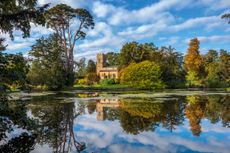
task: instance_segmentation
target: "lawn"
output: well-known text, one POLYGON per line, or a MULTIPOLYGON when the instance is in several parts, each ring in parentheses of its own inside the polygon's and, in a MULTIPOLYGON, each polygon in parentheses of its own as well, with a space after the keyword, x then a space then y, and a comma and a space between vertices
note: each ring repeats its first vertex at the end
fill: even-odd
POLYGON ((74 85, 73 89, 78 90, 133 90, 133 88, 132 88, 127 85, 115 84, 106 85, 96 84, 98 85, 93 85, 89 86, 85 85, 74 85))

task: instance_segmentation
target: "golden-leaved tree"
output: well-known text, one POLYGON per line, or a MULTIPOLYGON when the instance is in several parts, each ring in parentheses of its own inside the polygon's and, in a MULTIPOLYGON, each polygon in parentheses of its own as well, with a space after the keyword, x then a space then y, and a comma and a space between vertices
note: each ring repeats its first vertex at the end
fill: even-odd
POLYGON ((190 40, 189 46, 186 56, 185 54, 184 62, 184 66, 187 72, 186 81, 187 79, 187 85, 190 86, 202 86, 202 82, 203 66, 203 60, 199 52, 199 40, 196 38, 190 40))

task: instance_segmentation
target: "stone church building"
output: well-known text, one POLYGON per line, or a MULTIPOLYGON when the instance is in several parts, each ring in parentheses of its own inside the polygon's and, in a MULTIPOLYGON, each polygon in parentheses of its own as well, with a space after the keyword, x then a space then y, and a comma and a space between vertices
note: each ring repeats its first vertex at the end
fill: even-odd
POLYGON ((100 53, 98 54, 97 55, 96 69, 97 75, 101 78, 99 79, 104 79, 108 78, 113 79, 118 79, 118 71, 117 67, 111 66, 107 67, 109 66, 106 66, 106 58, 104 54, 102 53, 100 53))

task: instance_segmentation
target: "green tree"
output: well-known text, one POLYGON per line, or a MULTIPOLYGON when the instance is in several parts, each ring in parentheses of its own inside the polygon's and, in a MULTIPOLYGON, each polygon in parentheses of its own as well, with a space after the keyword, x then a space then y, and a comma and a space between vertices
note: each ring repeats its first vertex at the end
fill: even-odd
POLYGON ((20 30, 23 32, 23 37, 27 37, 30 35, 30 31, 31 25, 30 27, 30 22, 32 22, 36 24, 44 25, 45 23, 45 19, 43 15, 43 14, 48 5, 45 5, 41 7, 36 8, 37 0, 12 0, 14 1, 6 0, 1 0, 0 3, 0 29, 1 32, 10 34, 10 37, 13 38, 13 32, 15 29, 20 30))
POLYGON ((185 54, 184 62, 184 66, 187 72, 188 73, 186 77, 187 81, 187 85, 190 86, 201 86, 203 85, 202 80, 203 82, 202 78, 204 74, 203 65, 203 60, 199 52, 199 40, 196 38, 190 40, 188 51, 186 55, 185 54))
POLYGON ((105 56, 106 56, 106 60, 108 60, 106 62, 107 66, 118 66, 119 64, 119 53, 112 52, 108 52, 105 56))
POLYGON ((221 75, 220 73, 221 76, 221 79, 227 82, 228 86, 230 86, 230 53, 224 50, 221 50, 220 53, 220 65, 221 71, 220 69, 221 73, 220 71, 221 75))
POLYGON ((78 61, 80 62, 76 62, 77 71, 76 72, 76 76, 79 80, 80 79, 85 77, 87 72, 86 63, 86 58, 82 58, 78 61))
POLYGON ((216 50, 212 50, 212 49, 208 51, 204 56, 204 60, 205 64, 208 64, 213 62, 217 62, 218 60, 218 52, 216 50))
POLYGON ((63 59, 64 54, 64 50, 62 45, 59 40, 57 35, 51 35, 50 37, 46 39, 42 37, 42 38, 37 40, 36 44, 32 46, 32 50, 28 53, 33 57, 32 67, 29 72, 28 77, 32 85, 47 85, 50 89, 54 90, 63 88, 66 84, 65 77, 66 77, 64 65, 65 61, 63 59))
POLYGON ((161 54, 159 63, 161 67, 162 73, 162 81, 166 84, 167 88, 171 88, 182 87, 184 86, 185 79, 184 75, 183 62, 183 58, 182 54, 177 52, 172 46, 164 47, 165 46, 161 47, 160 52, 161 54))
POLYGON ((0 100, 5 101, 7 97, 6 92, 6 91, 10 89, 10 87, 20 88, 24 88, 27 82, 26 77, 26 75, 28 71, 28 67, 27 63, 24 58, 22 54, 5 54, 0 51, 0 92, 0 100))
POLYGON ((88 59, 88 61, 86 69, 87 73, 95 73, 96 71, 96 65, 94 61, 90 59, 89 61, 88 59))
POLYGON ((67 76, 68 85, 73 85, 74 81, 74 48, 77 40, 82 39, 84 39, 86 35, 85 31, 89 29, 90 28, 94 28, 94 23, 92 15, 85 9, 79 8, 75 9, 65 4, 60 4, 48 10, 45 14, 46 19, 48 27, 53 28, 61 41, 64 47, 65 53, 65 65, 67 76), (76 18, 79 23, 78 28, 74 23, 76 18))
POLYGON ((148 61, 144 61, 140 63, 132 63, 122 71, 121 79, 121 83, 130 85, 131 86, 136 88, 147 89, 152 89, 163 88, 164 86, 160 78, 161 74, 160 66, 153 62, 148 61))
POLYGON ((209 50, 204 56, 204 63, 206 76, 205 77, 205 86, 208 87, 214 87, 212 88, 219 87, 224 87, 226 86, 226 82, 223 81, 220 76, 221 70, 219 59, 218 52, 215 50, 209 50))
MULTIPOLYGON (((36 8, 36 4, 37 0, 16 0, 12 1, 6 0, 1 0, 0 3, 0 21, 1 19, 0 26, 0 32, 9 34, 12 39, 13 39, 13 32, 15 29, 20 30, 22 31, 23 37, 28 37, 30 33, 30 27, 31 29, 30 23, 41 24, 42 26, 45 22, 43 14, 48 5, 45 5, 39 8, 36 8)), ((17 66, 17 62, 12 61, 12 60, 16 60, 20 61, 18 65, 24 64, 24 60, 23 62, 21 62, 23 57, 20 55, 9 55, 2 53, 5 49, 7 47, 3 45, 4 39, 0 37, 0 92, 0 96, 1 100, 6 100, 6 92, 7 88, 6 84, 10 82, 16 82, 15 78, 20 78, 20 79, 24 80, 25 78, 22 79, 23 74, 18 71, 19 67, 17 66), (9 72, 8 69, 13 70, 13 68, 11 67, 17 68, 17 72, 15 74, 13 71, 9 72), (10 69, 8 64, 11 64, 10 69), (16 76, 18 74, 21 76, 16 76), (13 64, 14 66, 11 65, 13 64)), ((23 69, 24 72, 24 67, 22 67, 21 70, 23 69)))
POLYGON ((119 59, 120 67, 124 67, 128 66, 131 62, 135 62, 137 63, 141 62, 145 60, 149 60, 154 59, 151 57, 154 57, 154 54, 157 50, 153 43, 140 44, 136 42, 129 42, 131 43, 126 43, 122 48, 120 52, 119 59))
POLYGON ((27 64, 27 62, 24 58, 22 54, 18 53, 20 54, 6 54, 6 56, 5 56, 7 60, 6 70, 7 70, 4 75, 6 76, 4 82, 9 86, 17 88, 22 88, 26 87, 25 85, 27 84, 26 75, 28 72, 29 68, 27 64))
MULTIPOLYGON (((36 136, 33 133, 33 128, 36 127, 36 122, 32 119, 27 117, 27 114, 24 103, 20 101, 12 107, 7 99, 6 91, 9 84, 15 84, 21 85, 25 84, 26 76, 27 69, 26 62, 21 54, 14 55, 1 52, 5 50, 5 46, 3 44, 4 39, 0 38, 0 113, 1 117, 0 126, 0 142, 8 142, 0 147, 0 152, 28 152, 34 149, 35 141, 36 136), (4 139, 8 136, 5 134, 18 129, 25 129, 22 131, 29 131, 27 132, 23 132, 20 135, 13 138, 4 139)), ((13 40, 13 31, 18 30, 22 31, 23 37, 28 37, 30 33, 30 23, 41 24, 43 25, 45 22, 43 15, 44 10, 48 5, 39 8, 35 8, 37 0, 0 0, 0 32, 9 34, 13 40)))
POLYGON ((218 62, 213 62, 211 63, 207 65, 206 64, 205 70, 207 75, 206 75, 205 79, 205 83, 206 87, 215 88, 220 87, 224 87, 226 86, 226 82, 223 80, 221 80, 220 75, 221 71, 220 66, 218 62))

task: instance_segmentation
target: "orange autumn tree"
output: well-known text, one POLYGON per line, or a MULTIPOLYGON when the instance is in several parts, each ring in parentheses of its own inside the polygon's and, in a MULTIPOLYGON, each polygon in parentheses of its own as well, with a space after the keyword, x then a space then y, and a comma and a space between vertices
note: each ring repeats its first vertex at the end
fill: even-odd
POLYGON ((202 86, 202 81, 203 61, 201 56, 199 52, 199 45, 200 43, 198 39, 196 38, 190 40, 189 46, 186 56, 185 54, 184 62, 184 66, 187 72, 186 78, 187 84, 188 86, 192 86, 192 87, 196 86, 197 87, 202 86))

